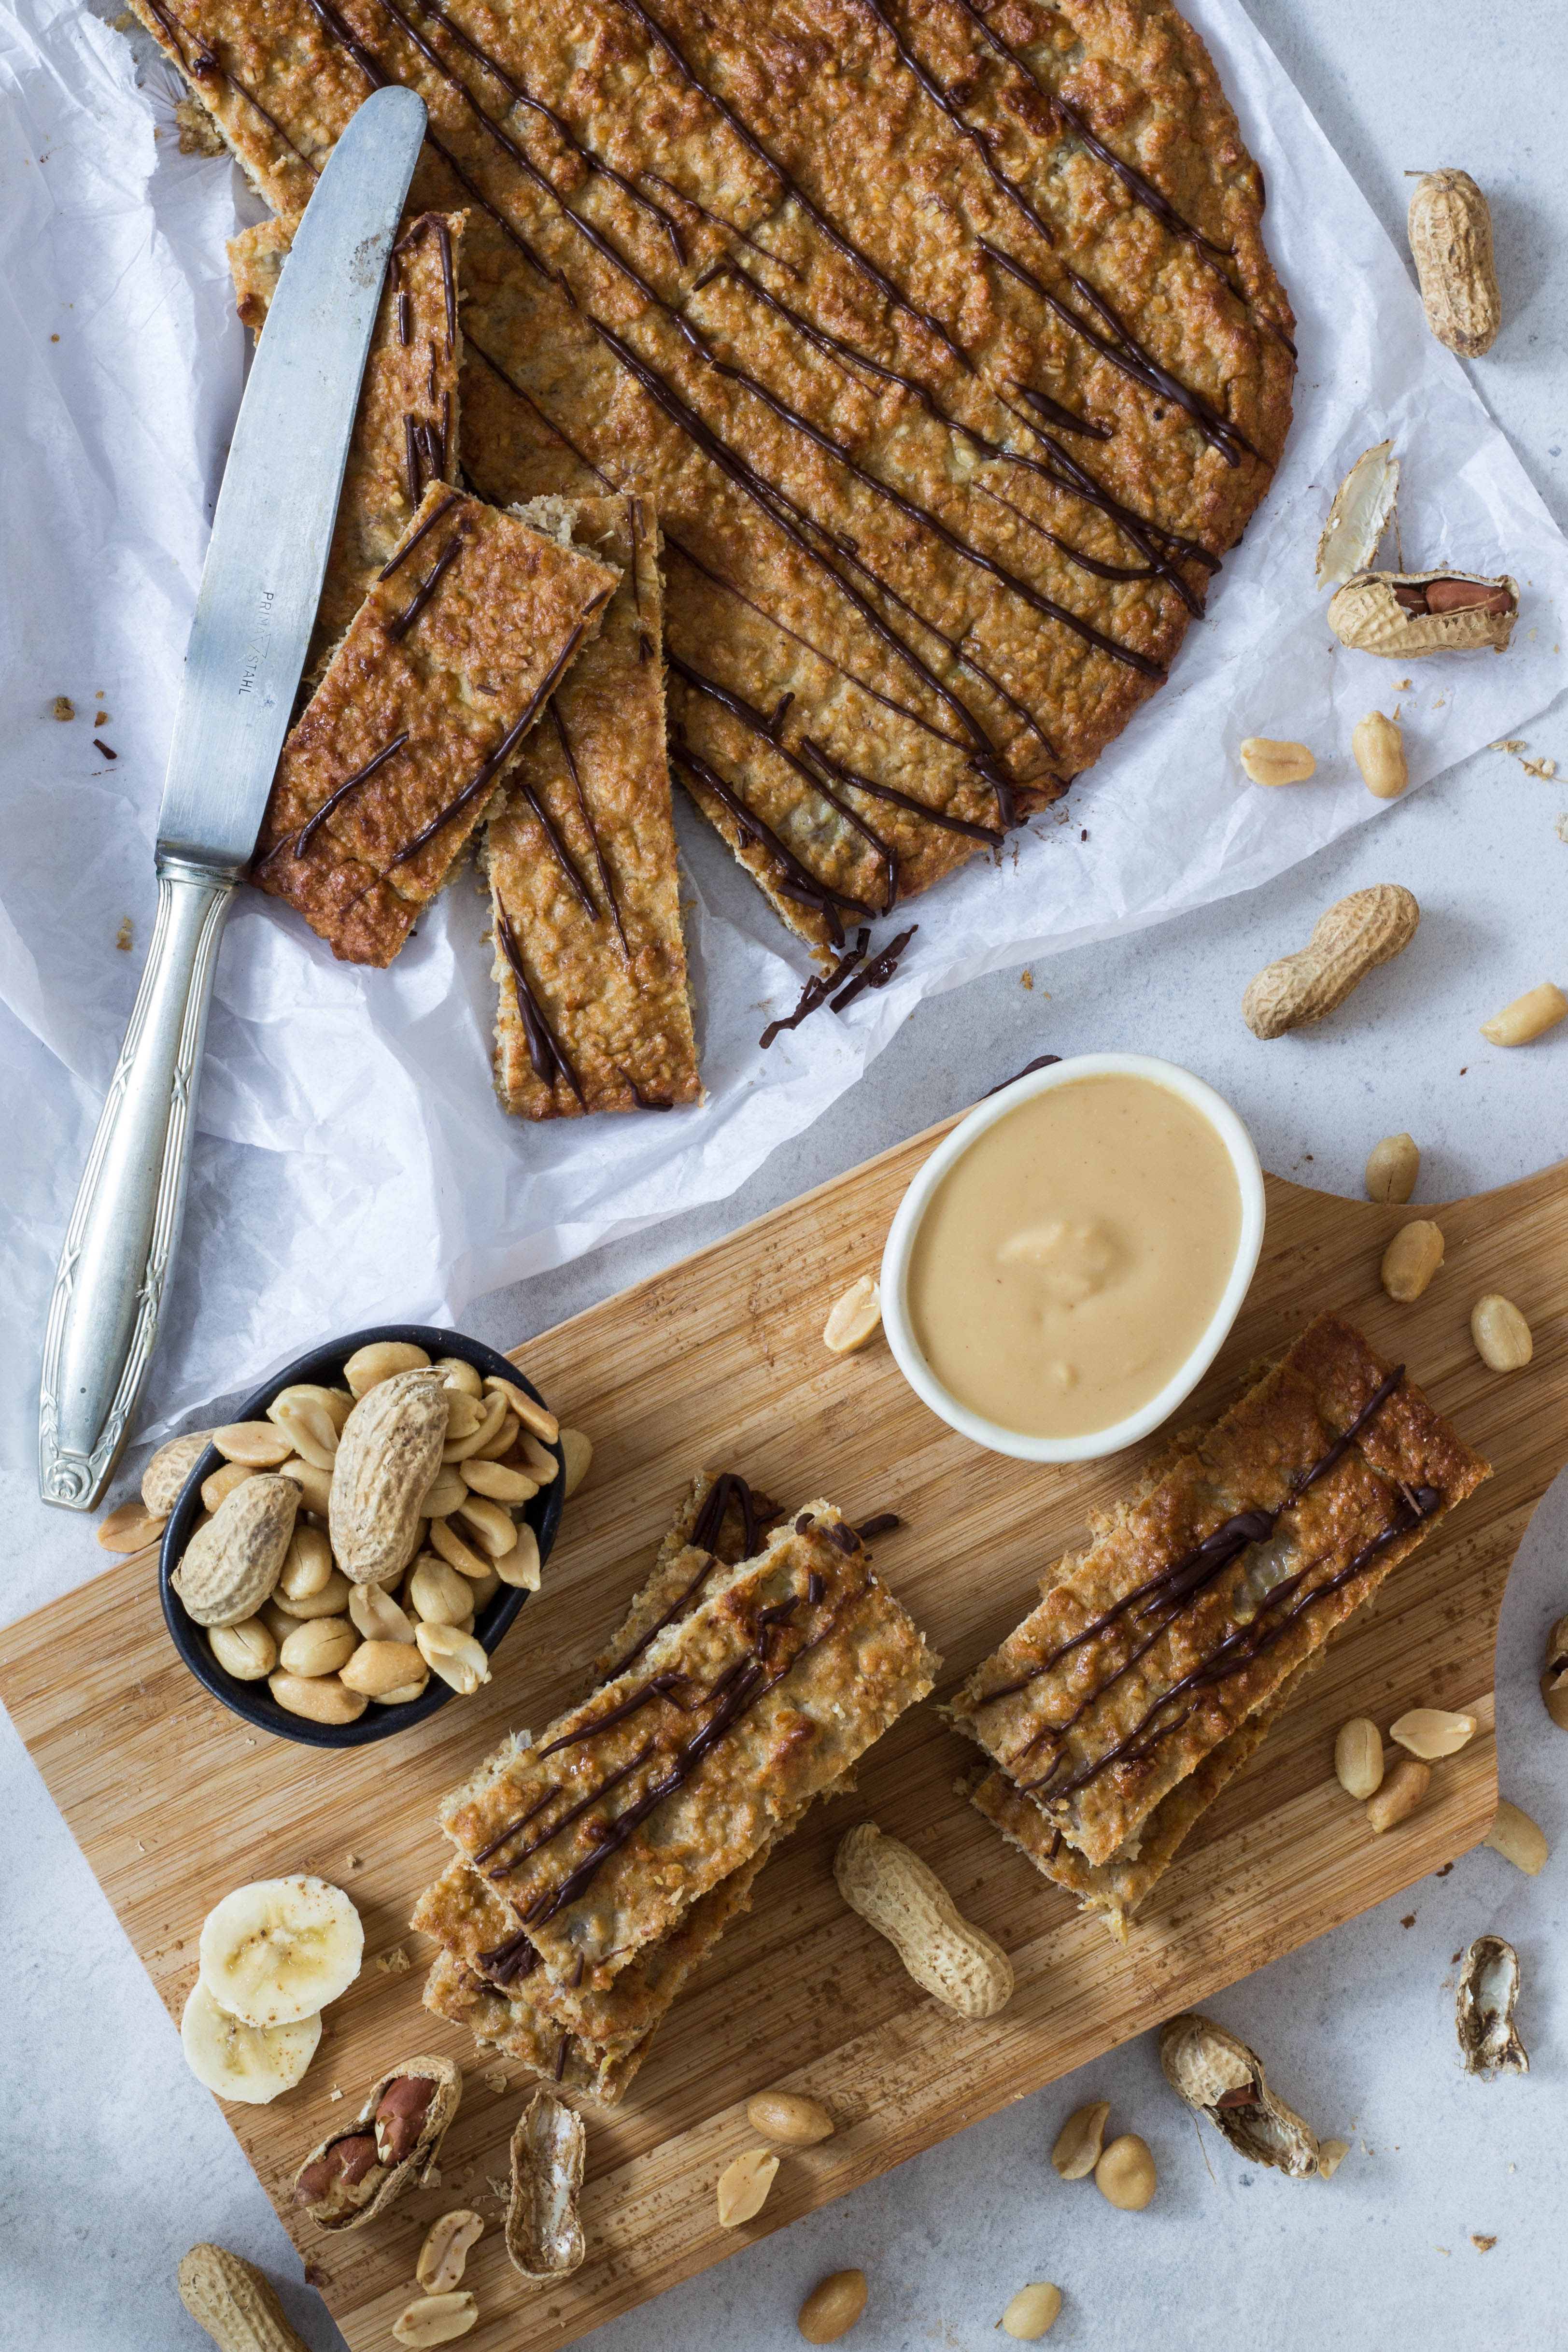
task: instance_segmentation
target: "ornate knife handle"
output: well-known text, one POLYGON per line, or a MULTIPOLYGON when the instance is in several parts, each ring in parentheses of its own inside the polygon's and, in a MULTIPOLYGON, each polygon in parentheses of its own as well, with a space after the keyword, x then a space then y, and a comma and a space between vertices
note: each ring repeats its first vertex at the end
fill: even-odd
POLYGON ((183 1219, 195 1094, 218 947, 238 875, 160 856, 158 912, 149 957, 69 1223, 49 1307, 40 1389, 39 1488, 45 1501, 81 1511, 93 1507, 103 1492, 126 1442, 155 1346, 163 1295, 183 1219))

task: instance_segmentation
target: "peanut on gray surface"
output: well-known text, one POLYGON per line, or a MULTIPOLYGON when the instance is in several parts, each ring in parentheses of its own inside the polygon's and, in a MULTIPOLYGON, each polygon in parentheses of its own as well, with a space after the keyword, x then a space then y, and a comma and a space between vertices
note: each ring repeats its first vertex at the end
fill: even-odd
POLYGON ((1490 2079, 1495 2072, 1528 2073, 1530 2060, 1512 2021, 1520 1986, 1519 1962, 1512 1946, 1490 1933, 1475 1938, 1466 1952, 1457 1987, 1456 2026, 1466 2071, 1490 2079))
POLYGON ((1270 1041, 1297 1027, 1320 1021, 1337 1009, 1372 971, 1402 952, 1415 935, 1419 921, 1419 906, 1412 894, 1398 885, 1383 884, 1352 893, 1328 908, 1316 923, 1307 947, 1266 967, 1250 982, 1242 1000, 1243 1017, 1256 1036, 1270 1041))
POLYGON ((1001 2331, 1015 2341, 1036 2341, 1046 2336, 1062 2309, 1061 2291, 1051 2283, 1033 2283, 1022 2288, 1010 2298, 1000 2321, 1001 2331))
POLYGON ((1362 1801, 1373 1796, 1381 1785, 1384 1774, 1384 1754, 1382 1738, 1375 1723, 1364 1716, 1347 1720, 1335 1738, 1334 1769, 1341 1785, 1352 1798, 1362 1801))
POLYGON ((847 2268, 825 2278, 807 2297, 798 2315, 797 2326, 801 2336, 810 2344, 821 2346, 837 2341, 855 2327, 866 2307, 867 2285, 863 2271, 847 2268))
POLYGON ((1476 358, 1489 351, 1501 325, 1501 304, 1493 255, 1492 224, 1487 199, 1476 182, 1463 170, 1446 168, 1422 173, 1412 194, 1407 213, 1407 231, 1428 324, 1437 339, 1462 357, 1476 358))
POLYGON ((1158 2183, 1153 2156, 1141 2136, 1124 2133, 1106 2145, 1094 2168, 1094 2182, 1108 2201, 1122 2210, 1142 2210, 1150 2203, 1158 2183))
POLYGON ((234 1625, 254 1615, 275 1588, 292 1536, 299 1493, 291 1482, 271 1474, 251 1475, 224 1500, 209 1524, 193 1536, 172 1580, 188 1614, 202 1626, 234 1625))
POLYGON ((890 1942, 916 1984, 962 2016, 987 2017, 998 2013, 1011 1996, 1015 1979, 1009 1958, 996 1941, 961 1916, 943 1881, 908 1847, 868 1822, 851 1831, 840 1843, 834 1857, 834 1875, 844 1900, 890 1942))
POLYGON ((1431 1220, 1416 1220, 1401 1228, 1388 1244, 1380 1265, 1380 1280, 1386 1294, 1397 1303, 1412 1303, 1421 1297, 1444 1262, 1445 1245, 1442 1232, 1431 1220))
POLYGON ((772 2091, 755 2095, 747 2104, 747 2114, 751 2126, 763 2137, 787 2148, 816 2145, 832 2136, 834 2126, 830 2113, 821 2102, 803 2095, 772 2091))
POLYGON ((107 1514, 95 1531, 99 1545, 110 1552, 128 1555, 144 1549, 160 1538, 166 1524, 166 1515, 150 1513, 143 1503, 132 1501, 120 1506, 107 1514))
POLYGON ((1553 982, 1544 982, 1514 1001, 1479 1026, 1482 1034, 1490 1043, 1511 1048, 1532 1041, 1568 1017, 1568 996, 1553 982))
POLYGON ((1418 1148, 1409 1134, 1403 1132, 1382 1139, 1374 1148, 1365 1165, 1364 1185, 1369 1200, 1400 1205, 1409 1201, 1419 1174, 1420 1155, 1418 1148))
POLYGON ((1270 2089, 1260 2060, 1249 2046, 1212 2019, 1190 2011, 1167 2021, 1160 2032, 1159 2051, 1162 2068, 1173 2088, 1199 2115, 1205 2116, 1245 2158, 1280 2169, 1291 2178, 1313 2178, 1321 2168, 1321 2146, 1309 2126, 1270 2089))
POLYGON ((1552 1719, 1559 1727, 1568 1731, 1568 1615, 1563 1615, 1552 1628, 1547 1640, 1545 1666, 1540 1684, 1543 1702, 1552 1719))
POLYGON ((308 2352, 287 2320, 276 2292, 261 2271, 223 2247, 201 2242, 190 2250, 178 2267, 177 2283, 180 2300, 222 2352, 308 2352))
POLYGON ((1490 1370, 1501 1373, 1521 1369, 1532 1360, 1533 1343, 1530 1326, 1517 1307, 1500 1294, 1483 1295, 1471 1310, 1470 1328, 1477 1351, 1490 1370))
POLYGON ((1373 1832, 1381 1834, 1408 1817, 1416 1810, 1427 1791, 1431 1776, 1429 1764, 1407 1755, 1396 1761, 1366 1805, 1365 1817, 1373 1832))
POLYGON ((1097 2164, 1103 2147, 1104 2129, 1109 2112, 1109 2102, 1096 2100, 1080 2107, 1070 2116, 1058 2136, 1051 2153, 1051 2163, 1062 2179, 1074 2180, 1087 2177, 1097 2164))
POLYGON ((1508 1801, 1501 1801, 1484 1843, 1528 1875, 1538 1875, 1551 1853, 1548 1843, 1538 1824, 1523 1811, 1508 1801))

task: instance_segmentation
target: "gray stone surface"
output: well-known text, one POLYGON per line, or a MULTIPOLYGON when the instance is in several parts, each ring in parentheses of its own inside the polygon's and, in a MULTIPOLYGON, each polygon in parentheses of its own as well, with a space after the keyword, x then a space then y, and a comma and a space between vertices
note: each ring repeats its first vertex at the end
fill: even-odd
MULTIPOLYGON (((1560 1855, 1531 1883, 1487 1851, 1233 1988, 1210 2006, 1262 2053, 1280 2092, 1353 2150, 1333 2183, 1288 2183, 1198 2135, 1162 2084, 1150 2033, 600 2333, 602 2352, 680 2352, 709 2344, 787 2352, 799 2300, 824 2272, 857 2263, 873 2283, 856 2352, 988 2346, 1006 2298, 1028 2278, 1054 2278, 1067 2298, 1052 2345, 1206 2344, 1222 2333, 1296 2347, 1414 2344, 1477 2352, 1563 2341, 1558 2244, 1568 2125, 1563 2104, 1565 1871, 1560 1855), (1451 1953, 1489 1927, 1520 1948, 1530 2077, 1486 2085, 1460 2075, 1451 2028, 1451 1953), (1144 2215, 1115 2213, 1089 2184, 1061 2185, 1047 2161, 1059 2120, 1095 2095, 1154 2147, 1162 2186, 1144 2215)), ((1005 972, 925 1006, 858 1088, 732 1199, 476 1306, 468 1327, 510 1345, 966 1103, 1035 1053, 1116 1046, 1170 1055, 1217 1084, 1249 1121, 1267 1164, 1304 1182, 1354 1194, 1369 1144, 1401 1127, 1423 1142, 1422 1202, 1486 1188, 1568 1155, 1568 1030, 1511 1057, 1479 1039, 1478 1020, 1549 972, 1568 980, 1568 845, 1553 828, 1568 793, 1489 752, 1267 889, 1156 931, 1040 964, 1031 991, 1005 972), (1259 964, 1303 940, 1318 910, 1345 890, 1385 878, 1407 883, 1424 907, 1417 941, 1322 1030, 1259 1046, 1239 1022, 1239 992, 1259 964)), ((340 2342, 214 2104, 183 2069, 173 2030, 8 1725, 0 1726, 0 1790, 10 1864, 0 1963, 11 1989, 6 2099, 0 2103, 0 2212, 5 2340, 54 2352, 163 2352, 204 2341, 173 2298, 173 2268, 191 2242, 212 2237, 265 2264, 312 2347, 340 2342)), ((1568 198, 1560 164, 1561 5, 1552 0, 1413 11, 1403 0, 1249 0, 1248 4, 1392 235, 1401 239, 1409 168, 1463 164, 1491 195, 1507 325, 1473 377, 1560 522, 1568 523, 1564 281, 1550 261, 1568 242, 1568 198)), ((1559 1481, 1521 1549, 1504 1609, 1497 1684, 1502 1785, 1562 1844, 1568 1743, 1546 1723, 1534 1687, 1542 1629, 1568 1602, 1568 1482, 1559 1481)), ((98 1562, 80 1521, 42 1510, 23 1479, 5 1481, 7 1618, 69 1588, 98 1562)), ((1561 709, 1528 729, 1531 752, 1568 761, 1568 719, 1561 709)))

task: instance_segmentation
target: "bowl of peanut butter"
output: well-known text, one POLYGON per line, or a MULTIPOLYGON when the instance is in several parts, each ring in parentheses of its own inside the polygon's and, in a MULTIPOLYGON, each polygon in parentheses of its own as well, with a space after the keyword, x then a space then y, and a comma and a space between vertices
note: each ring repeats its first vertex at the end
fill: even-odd
POLYGON ((949 1426, 988 1450, 1037 1462, 1081 1462, 1113 1454, 1148 1433, 1182 1403, 1217 1355, 1237 1316, 1260 1255, 1265 1214, 1262 1172, 1249 1134, 1229 1104, 1193 1074, 1155 1057, 1107 1053, 1070 1058, 1020 1078, 976 1108, 937 1148, 909 1186, 890 1229, 880 1277, 884 1327, 897 1363, 918 1396, 949 1426))

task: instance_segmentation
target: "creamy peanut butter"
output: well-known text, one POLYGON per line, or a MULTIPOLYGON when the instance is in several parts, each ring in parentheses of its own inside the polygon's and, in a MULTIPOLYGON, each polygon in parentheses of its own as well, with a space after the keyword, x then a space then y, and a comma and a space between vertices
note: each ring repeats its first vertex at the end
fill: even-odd
POLYGON ((1042 1092, 980 1133, 941 1181, 921 1219, 911 1254, 906 1297, 913 1331, 933 1373, 956 1399, 992 1422, 1023 1434, 1066 1438, 1097 1433, 1135 1412, 1159 1392, 1197 1345, 1221 1299, 1238 1249, 1243 1203, 1228 1149, 1206 1118, 1176 1094, 1143 1076, 1117 1075, 1080 1079, 1042 1092))

